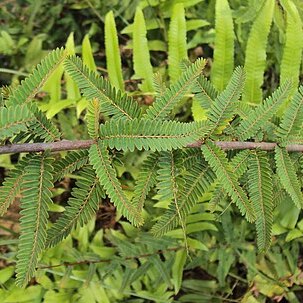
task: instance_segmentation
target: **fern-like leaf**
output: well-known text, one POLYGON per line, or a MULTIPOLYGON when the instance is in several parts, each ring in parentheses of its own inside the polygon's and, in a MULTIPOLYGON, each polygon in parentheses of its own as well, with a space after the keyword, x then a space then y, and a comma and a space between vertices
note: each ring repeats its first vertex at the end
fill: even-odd
POLYGON ((172 12, 169 30, 168 39, 168 67, 169 75, 171 83, 174 83, 179 77, 181 73, 180 64, 181 60, 186 59, 187 57, 186 29, 186 24, 184 7, 183 3, 178 3, 174 5, 172 12))
POLYGON ((182 123, 174 121, 156 121, 140 119, 128 120, 122 119, 116 120, 112 119, 110 120, 100 126, 100 137, 104 145, 121 150, 127 150, 134 151, 135 148, 142 150, 162 151, 180 148, 192 143, 205 136, 209 129, 207 124, 203 122, 182 123))
POLYGON ((211 141, 207 141, 202 147, 202 151, 206 160, 207 160, 211 167, 215 172, 217 176, 219 181, 222 185, 222 187, 226 190, 228 194, 239 209, 242 215, 246 217, 249 222, 253 222, 255 219, 255 215, 254 210, 244 190, 240 187, 234 174, 232 167, 228 161, 224 152, 211 141))
POLYGON ((23 177, 25 173, 24 169, 28 163, 29 159, 30 161, 31 156, 27 156, 23 158, 22 158, 15 167, 11 172, 10 170, 9 176, 5 178, 5 180, 0 188, 0 216, 4 215, 7 209, 14 201, 16 197, 20 194, 23 177))
POLYGON ((213 103, 208 114, 209 119, 212 124, 212 131, 221 131, 227 124, 231 120, 235 113, 236 105, 237 107, 237 102, 240 96, 245 80, 245 72, 241 67, 237 67, 234 72, 226 88, 223 92, 219 94, 213 103))
POLYGON ((101 108, 103 113, 107 115, 111 115, 117 118, 120 117, 124 117, 130 119, 140 116, 141 112, 137 102, 123 93, 111 86, 109 82, 88 69, 86 66, 84 66, 80 58, 73 56, 67 58, 64 65, 67 71, 77 84, 85 98, 90 99, 97 98, 101 103, 101 108))
POLYGON ((196 148, 187 148, 183 150, 184 156, 184 168, 188 171, 190 171, 192 167, 196 165, 197 164, 202 165, 206 162, 205 161, 201 152, 197 152, 196 148))
POLYGON ((214 101, 218 94, 217 90, 215 88, 212 84, 207 78, 202 75, 200 75, 195 82, 193 89, 193 92, 195 95, 192 102, 192 108, 191 108, 194 121, 202 121, 207 119, 207 113, 211 107, 214 101))
POLYGON ((286 81, 273 93, 271 97, 267 98, 263 103, 257 106, 257 108, 250 112, 248 119, 242 121, 239 126, 236 130, 236 135, 238 136, 239 140, 244 141, 249 138, 253 137, 262 126, 267 121, 273 116, 279 107, 288 96, 291 88, 291 82, 286 81))
POLYGON ((265 0, 263 6, 253 24, 248 38, 245 55, 245 63, 244 67, 247 75, 247 77, 243 92, 243 96, 242 101, 249 103, 260 103, 262 100, 262 95, 261 86, 263 82, 263 76, 266 63, 266 52, 267 40, 271 25, 273 16, 275 0, 265 0))
POLYGON ((111 11, 106 14, 104 23, 105 41, 106 63, 109 79, 111 84, 115 87, 121 91, 124 91, 124 85, 122 73, 122 68, 120 52, 119 48, 119 44, 116 26, 113 12, 111 11))
POLYGON ((300 135, 300 131, 302 130, 303 116, 303 86, 300 86, 298 91, 297 92, 294 96, 284 113, 279 129, 277 131, 279 137, 283 140, 289 140, 293 137, 296 137, 300 135))
POLYGON ((50 188, 53 186, 52 181, 52 160, 44 155, 35 155, 28 163, 23 177, 21 206, 22 210, 20 223, 21 227, 21 234, 18 247, 16 273, 17 273, 16 282, 18 286, 25 286, 33 276, 38 260, 40 254, 45 247, 48 212, 48 205, 52 202, 50 188))
POLYGON ((55 125, 53 124, 51 120, 49 120, 41 110, 37 108, 35 104, 33 104, 29 107, 34 114, 34 119, 32 119, 29 124, 28 122, 28 127, 30 131, 30 134, 35 136, 36 137, 42 139, 46 142, 50 142, 59 141, 61 136, 60 132, 59 131, 55 125))
POLYGON ((98 138, 99 134, 99 126, 100 122, 99 121, 100 117, 100 113, 101 109, 100 103, 97 98, 93 98, 91 102, 88 103, 88 105, 86 117, 88 133, 90 137, 94 139, 98 138))
POLYGON ((232 74, 234 67, 234 34, 232 14, 227 0, 216 0, 215 32, 216 34, 215 39, 214 56, 214 61, 211 70, 211 78, 212 82, 216 88, 220 91, 224 89, 228 82, 232 74))
POLYGON ((183 166, 183 162, 182 153, 179 151, 169 151, 167 152, 162 152, 159 159, 159 167, 157 179, 158 181, 157 188, 158 186, 158 195, 160 196, 160 200, 168 200, 175 210, 175 214, 177 215, 178 221, 182 228, 184 235, 186 241, 186 233, 185 222, 181 215, 181 210, 179 207, 179 199, 184 185, 184 181, 182 175, 184 171, 183 166))
POLYGON ((156 120, 161 119, 165 119, 170 112, 183 97, 188 90, 192 87, 196 79, 202 71, 205 65, 205 60, 199 58, 195 63, 190 65, 182 74, 178 81, 177 81, 168 88, 165 93, 154 101, 152 106, 147 109, 145 116, 149 119, 156 120))
POLYGON ((153 74, 153 86, 155 90, 158 97, 162 97, 167 89, 166 85, 163 79, 161 72, 157 72, 153 74))
POLYGON ((183 164, 182 158, 179 151, 171 152, 173 151, 166 151, 161 153, 159 159, 159 168, 157 174, 157 181, 158 194, 161 200, 177 200, 176 193, 180 191, 180 186, 182 187, 180 179, 177 183, 177 177, 182 171, 181 165, 183 164))
POLYGON ((55 174, 54 177, 54 181, 60 180, 61 179, 68 174, 70 174, 79 169, 88 163, 89 159, 87 150, 81 150, 79 151, 72 151, 68 153, 65 157, 55 162, 54 167, 55 174))
POLYGON ((153 70, 152 66, 150 62, 150 56, 148 46, 148 42, 146 37, 147 33, 145 21, 144 16, 142 10, 138 7, 136 10, 133 27, 133 57, 135 76, 143 79, 142 85, 140 85, 140 89, 144 92, 154 92, 153 83, 153 70))
POLYGON ((178 226, 180 222, 184 222, 186 217, 190 212, 192 208, 199 200, 203 194, 209 190, 211 185, 214 181, 216 177, 212 169, 204 164, 204 165, 199 162, 197 162, 190 168, 190 172, 184 175, 184 179, 185 183, 183 192, 178 199, 177 203, 172 203, 167 211, 162 215, 158 221, 152 228, 152 233, 156 236, 161 236, 178 226))
POLYGON ((193 92, 195 93, 195 97, 198 101, 202 108, 206 109, 204 110, 209 110, 211 107, 218 94, 218 92, 211 82, 205 77, 201 74, 197 79, 194 85, 193 92))
POLYGON ((100 202, 104 194, 98 180, 92 167, 85 167, 80 174, 82 178, 77 181, 76 184, 72 191, 72 196, 68 201, 68 206, 63 214, 48 231, 46 245, 50 247, 54 246, 60 242, 69 235, 73 227, 85 225, 93 217, 97 210, 100 202))
POLYGON ((18 104, 27 104, 33 100, 35 96, 44 85, 48 79, 61 63, 66 59, 67 53, 62 49, 57 49, 49 53, 33 71, 30 76, 25 79, 10 96, 6 103, 7 106, 14 106, 18 104))
MULTIPOLYGON (((237 153, 237 155, 232 158, 231 163, 230 163, 232 167, 233 173, 236 179, 238 179, 246 172, 247 168, 247 163, 250 155, 250 151, 248 150, 244 150, 237 153)), ((212 195, 211 199, 209 203, 210 204, 210 208, 214 211, 215 210, 215 206, 219 204, 220 202, 221 201, 225 199, 226 195, 227 195, 225 190, 222 186, 221 183, 218 183, 212 195)))
POLYGON ((271 242, 272 227, 273 221, 273 210, 274 206, 273 199, 273 183, 271 177, 272 173, 266 152, 262 151, 257 151, 250 156, 248 167, 249 165, 248 176, 248 189, 250 196, 254 209, 256 215, 256 219, 255 223, 257 231, 257 242, 259 251, 265 253, 270 246, 271 242))
POLYGON ((27 123, 29 123, 33 118, 33 117, 31 113, 28 109, 26 105, 20 105, 16 104, 16 105, 6 108, 7 107, 1 107, 0 110, 0 140, 5 140, 3 139, 9 138, 21 132, 25 132, 27 129, 27 123))
POLYGON ((134 197, 132 201, 132 204, 141 212, 143 208, 145 200, 147 196, 147 195, 151 189, 156 183, 157 181, 156 177, 157 175, 157 171, 158 167, 159 157, 158 153, 152 153, 143 163, 137 179, 136 182, 134 190, 134 197))
POLYGON ((104 188, 111 200, 117 208, 118 211, 129 220, 132 224, 137 225, 141 225, 143 222, 141 215, 135 207, 128 200, 121 187, 121 185, 118 180, 114 168, 112 167, 108 151, 106 147, 100 139, 97 144, 92 145, 89 151, 90 162, 93 166, 96 171, 98 177, 100 182, 104 188))
POLYGON ((280 179, 281 183, 285 190, 291 197, 295 205, 300 209, 303 207, 303 195, 302 195, 300 183, 296 174, 294 166, 288 153, 284 148, 276 147, 275 152, 275 156, 277 171, 277 173, 280 179))

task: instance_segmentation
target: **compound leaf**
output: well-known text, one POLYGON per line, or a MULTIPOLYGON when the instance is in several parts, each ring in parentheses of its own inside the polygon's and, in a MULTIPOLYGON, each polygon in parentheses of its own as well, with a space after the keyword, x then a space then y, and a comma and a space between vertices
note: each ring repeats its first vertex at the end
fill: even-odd
POLYGON ((130 202, 127 198, 123 191, 120 183, 117 178, 116 172, 112 166, 108 151, 106 146, 100 139, 97 144, 93 144, 90 149, 89 152, 90 163, 92 164, 97 174, 100 183, 104 188, 111 200, 117 208, 118 211, 129 220, 132 224, 136 225, 140 225, 143 223, 141 215, 135 207, 130 202))
POLYGON ((211 141, 207 141, 202 147, 202 151, 206 160, 207 160, 210 166, 215 172, 222 186, 226 191, 231 198, 233 202, 237 205, 242 215, 245 216, 248 221, 251 222, 255 221, 255 215, 254 210, 244 190, 240 187, 234 174, 232 167, 228 161, 224 152, 211 141))
POLYGON ((52 177, 53 170, 52 165, 52 159, 47 157, 44 155, 36 155, 31 158, 26 166, 22 184, 21 213, 20 225, 21 233, 19 240, 17 257, 16 274, 17 272, 16 281, 17 285, 21 286, 25 286, 33 276, 35 271, 40 253, 44 250, 47 232, 48 206, 52 201, 50 188, 53 188, 52 177))
POLYGON ((265 253, 269 249, 271 242, 274 203, 273 202, 273 183, 271 177, 272 173, 266 152, 262 151, 257 151, 251 154, 248 165, 249 166, 248 173, 248 189, 250 196, 254 209, 256 215, 256 219, 255 223, 257 231, 257 242, 259 251, 265 253))

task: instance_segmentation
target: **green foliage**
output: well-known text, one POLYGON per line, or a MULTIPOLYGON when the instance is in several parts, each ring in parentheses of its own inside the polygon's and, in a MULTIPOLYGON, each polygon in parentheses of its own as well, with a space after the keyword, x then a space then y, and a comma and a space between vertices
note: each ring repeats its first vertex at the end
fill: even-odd
POLYGON ((281 184, 291 197, 294 203, 298 208, 302 208, 303 198, 301 190, 301 186, 296 174, 295 168, 290 157, 290 156, 286 150, 278 147, 276 147, 275 153, 275 157, 277 169, 277 173, 280 178, 281 184))
MULTIPOLYGON (((82 41, 82 60, 74 55, 80 51, 79 37, 70 35, 66 44, 66 51, 57 50, 49 54, 20 86, 2 90, 0 105, 0 137, 7 143, 38 143, 55 142, 61 139, 93 139, 90 150, 56 153, 52 159, 48 153, 28 154, 10 171, 0 188, 0 214, 4 214, 9 206, 21 197, 21 233, 17 255, 12 245, 18 239, 5 238, 1 241, 11 250, 3 256, 13 264, 17 256, 17 276, 19 285, 25 285, 35 275, 34 285, 18 290, 13 284, 13 267, 6 271, 0 270, 0 281, 4 286, 0 292, 0 301, 15 301, 19 298, 34 302, 84 301, 89 302, 219 302, 227 300, 239 300, 233 287, 240 284, 242 302, 248 302, 283 299, 296 303, 297 288, 302 286, 302 272, 297 262, 303 229, 300 211, 302 206, 302 157, 296 153, 289 153, 282 147, 291 142, 302 143, 302 86, 289 102, 298 81, 300 43, 296 44, 294 32, 301 34, 299 15, 303 12, 298 1, 281 1, 282 6, 272 1, 253 1, 249 4, 238 1, 141 1, 140 8, 136 10, 136 1, 123 0, 118 11, 116 1, 111 4, 116 17, 111 13, 105 19, 107 36, 105 48, 109 81, 100 77, 104 64, 98 61, 103 52, 97 52, 101 32, 96 23, 92 23, 89 32, 82 41), (123 51, 123 68, 126 78, 131 76, 133 65, 137 77, 142 78, 141 92, 133 85, 130 92, 124 92, 117 35, 122 23, 132 18, 136 12, 135 22, 126 29, 132 36, 133 60, 123 51), (263 140, 279 143, 275 152, 256 151, 224 152, 217 146, 217 141, 248 140, 257 142, 263 140), (190 50, 199 45, 205 58, 213 55, 211 49, 215 44, 213 64, 201 75, 205 62, 199 59, 194 63, 180 61, 189 55, 192 61, 199 55, 199 49, 190 50), (236 64, 243 64, 246 56, 245 72, 239 66, 232 75, 234 50, 236 64), (280 68, 284 76, 280 77, 281 86, 273 93, 280 68), (164 64, 167 38, 169 43, 167 72, 164 64), (263 102, 260 87, 263 81, 264 95, 272 95, 263 102), (150 58, 157 73, 153 80, 150 58), (244 291, 242 283, 255 286, 244 291), (292 47, 295 51, 294 61, 290 63, 292 47), (155 91, 155 100, 145 95, 155 91), (203 273, 197 280, 192 273, 203 273), (202 144, 202 149, 190 148, 202 144), (61 263, 61 268, 49 268, 61 263), (251 103, 261 103, 253 107, 251 103), (210 73, 212 82, 207 77, 210 73)), ((102 11, 102 1, 89 2, 80 0, 73 4, 78 17, 85 11, 102 11)), ((38 36, 33 39, 27 55, 29 62, 40 60, 43 40, 38 36)), ((9 51, 13 48, 14 34, 4 32, 0 39, 8 41, 9 51)), ((0 166, 12 167, 15 157, 0 157, 0 166)))
POLYGON ((158 154, 156 153, 152 153, 154 154, 149 155, 147 159, 143 162, 141 169, 137 178, 134 190, 134 197, 132 201, 133 205, 140 211, 144 210, 143 209, 144 203, 150 190, 155 186, 158 166, 159 161, 158 154))
POLYGON ((186 31, 185 14, 184 7, 183 3, 175 4, 172 10, 171 20, 169 29, 168 46, 169 76, 172 84, 179 78, 181 73, 179 65, 182 59, 187 59, 186 35, 186 31))
POLYGON ((142 84, 139 88, 144 92, 154 92, 153 85, 153 77, 152 79, 153 70, 152 66, 150 62, 150 56, 147 42, 146 33, 146 28, 144 16, 142 10, 139 8, 137 8, 134 21, 133 40, 133 56, 135 76, 143 79, 142 84))
POLYGON ((100 107, 100 103, 98 99, 94 98, 91 102, 88 103, 87 113, 86 117, 87 121, 87 125, 88 133, 90 137, 95 139, 98 138, 99 126, 100 113, 101 111, 100 107))
POLYGON ((231 120, 234 114, 237 102, 240 96, 243 86, 245 79, 245 75, 243 69, 238 67, 234 72, 232 77, 230 80, 228 85, 224 91, 218 95, 212 104, 208 113, 209 120, 213 123, 212 129, 213 131, 219 129, 225 128, 227 123, 231 120))
POLYGON ((202 151, 206 159, 211 167, 215 172, 222 186, 226 191, 231 198, 233 202, 237 205, 242 215, 246 217, 249 222, 254 222, 256 218, 255 216, 255 212, 246 194, 243 190, 239 185, 235 176, 233 172, 232 166, 229 164, 223 151, 218 148, 213 142, 208 142, 202 147, 202 151))
POLYGON ((183 169, 182 164, 182 155, 176 151, 169 151, 160 153, 159 162, 159 167, 158 171, 157 180, 158 194, 162 200, 174 201, 175 204, 178 198, 177 196, 182 188, 183 187, 182 180, 180 176, 183 169))
POLYGON ((266 99, 263 103, 258 105, 254 110, 250 112, 249 117, 245 120, 243 120, 236 130, 236 134, 240 140, 245 140, 256 135, 256 133, 264 123, 270 119, 278 109, 281 104, 288 98, 289 92, 291 88, 291 82, 286 82, 274 92, 272 96, 266 99))
POLYGON ((1 206, 0 211, 0 215, 3 216, 6 212, 9 206, 13 203, 16 198, 16 196, 20 194, 22 181, 23 180, 24 172, 25 174, 24 169, 27 164, 29 157, 24 158, 26 159, 21 159, 14 169, 10 172, 10 174, 5 180, 3 184, 0 188, 0 204, 1 206))
MULTIPOLYGON (((81 98, 79 89, 78 88, 76 84, 67 73, 64 73, 65 84, 66 90, 66 96, 68 100, 78 100, 81 98)), ((75 50, 74 33, 71 33, 68 38, 66 42, 65 48, 68 55, 73 55, 75 54, 75 50)), ((59 85, 60 87, 61 89, 61 85, 59 85)))
POLYGON ((33 119, 29 122, 28 128, 30 135, 33 135, 48 142, 58 141, 60 139, 61 135, 59 131, 55 125, 49 120, 46 117, 42 111, 38 109, 35 105, 31 106, 32 111, 35 115, 33 119))
MULTIPOLYGON (((68 74, 79 87, 82 94, 88 101, 87 113, 85 119, 88 135, 95 140, 89 151, 69 152, 66 157, 55 161, 46 154, 32 155, 19 163, 1 187, 2 194, 10 196, 0 200, 3 214, 21 190, 22 196, 21 228, 29 233, 21 233, 17 258, 17 283, 24 286, 33 275, 40 255, 44 249, 58 244, 77 228, 85 225, 93 218, 105 193, 116 207, 119 214, 125 217, 135 226, 142 225, 147 200, 150 192, 156 190, 159 203, 167 208, 150 229, 155 236, 174 235, 185 238, 185 244, 188 251, 192 248, 205 249, 205 244, 190 236, 199 230, 216 231, 217 227, 206 220, 213 220, 209 212, 196 213, 199 202, 210 194, 216 184, 212 198, 208 198, 217 211, 226 201, 225 192, 248 222, 256 222, 258 250, 266 253, 271 243, 274 210, 273 197, 272 169, 266 152, 250 153, 246 151, 241 152, 231 159, 211 140, 234 134, 243 140, 255 136, 263 126, 266 133, 268 122, 288 95, 292 83, 286 82, 269 98, 255 109, 241 107, 242 114, 237 117, 239 101, 244 81, 244 71, 240 67, 235 70, 226 88, 219 95, 208 80, 200 75, 205 63, 203 59, 191 64, 186 64, 180 78, 167 89, 158 77, 157 90, 159 95, 142 116, 141 109, 135 100, 111 86, 108 82, 87 68, 78 57, 72 56, 65 59, 64 65, 68 74), (152 151, 140 167, 133 191, 133 198, 125 191, 119 179, 120 171, 115 169, 117 159, 108 150, 128 152, 137 150, 152 151), (51 206, 50 191, 53 181, 76 172, 78 179, 64 212, 51 227, 47 229, 48 210, 51 206), (166 119, 190 89, 205 107, 210 105, 206 121, 194 122, 180 122, 166 119), (199 149, 191 149, 185 152, 180 149, 205 139, 202 149, 203 157, 199 149), (32 199, 36 204, 35 208, 30 207, 32 199), (102 114, 109 116, 103 123, 102 114)), ((3 106, 3 130, 17 121, 24 127, 4 133, 3 138, 13 140, 17 133, 20 139, 48 142, 57 140, 59 133, 32 101, 17 113, 9 107, 3 106), (31 122, 24 122, 30 116, 31 122), (28 137, 30 130, 33 136, 28 137)), ((287 152, 277 148, 275 157, 277 176, 297 207, 301 207, 302 198, 296 169, 287 152)), ((282 141, 290 133, 300 136, 298 125, 301 121, 301 93, 300 89, 283 118, 279 129, 273 119, 270 126, 280 130, 278 133, 282 141)), ((219 262, 220 284, 224 285, 224 278, 233 258, 219 262)), ((170 283, 169 275, 158 259, 152 258, 166 283, 170 283)), ((175 271, 175 288, 180 289, 180 278, 175 271)), ((25 80, 18 89, 24 91, 25 80)), ((33 88, 42 87, 38 82, 33 88)), ((40 68, 44 69, 47 64, 43 63, 40 68)))
POLYGON ((3 140, 19 133, 23 131, 23 132, 27 130, 27 123, 29 123, 32 119, 32 115, 28 109, 29 108, 25 105, 18 105, 14 106, 11 106, 7 108, 5 107, 0 108, 0 140, 3 140))
POLYGON ((303 86, 300 86, 299 89, 294 96, 286 110, 285 110, 280 126, 277 131, 279 136, 282 140, 289 141, 293 140, 292 139, 300 136, 300 132, 302 128, 303 114, 303 86))
POLYGON ((68 205, 65 210, 63 214, 49 230, 48 229, 47 236, 46 245, 50 247, 54 246, 63 240, 71 231, 73 227, 77 225, 82 226, 87 223, 92 219, 98 208, 100 200, 104 195, 100 186, 98 178, 95 176, 94 171, 91 167, 85 167, 81 172, 80 176, 83 177, 76 182, 77 187, 73 187, 72 197, 68 201, 68 205))
POLYGON ((6 101, 6 108, 1 109, 2 115, 1 120, 5 123, 6 127, 2 129, 3 135, 0 136, 2 139, 9 135, 16 134, 22 131, 28 130, 31 135, 44 139, 48 142, 55 141, 60 139, 60 133, 56 128, 37 107, 36 105, 31 103, 36 95, 50 78, 54 75, 60 65, 65 59, 67 55, 63 49, 58 49, 49 53, 33 71, 31 75, 19 85, 18 89, 13 91, 13 92, 6 101))
POLYGON ((195 83, 197 92, 195 96, 202 108, 206 110, 210 109, 212 105, 218 94, 217 90, 215 88, 212 84, 207 78, 202 75, 200 75, 195 83))
POLYGON ((285 45, 283 51, 283 55, 281 65, 280 83, 282 83, 288 79, 291 79, 293 82, 293 93, 297 87, 299 82, 300 66, 302 61, 303 39, 303 33, 302 28, 303 24, 299 14, 298 8, 296 6, 292 1, 284 1, 282 0, 281 3, 286 12, 286 17, 287 23, 285 37, 285 45))
POLYGON ((131 120, 117 119, 119 120, 111 120, 100 126, 100 131, 99 135, 106 146, 120 150, 128 151, 126 150, 134 151, 135 148, 139 150, 165 151, 180 148, 194 142, 208 132, 208 128, 205 122, 201 122, 183 123, 175 121, 163 121, 159 120, 155 122, 149 119, 131 120))
MULTIPOLYGON (((236 179, 238 179, 247 171, 248 161, 250 154, 248 150, 243 150, 245 151, 241 151, 238 153, 231 159, 230 164, 231 164, 233 173, 236 179)), ((210 200, 210 204, 212 208, 212 210, 213 211, 215 211, 214 207, 215 208, 219 205, 220 201, 225 200, 227 195, 225 189, 220 185, 222 184, 218 183, 214 191, 210 200)))
POLYGON ((135 101, 134 101, 125 94, 119 91, 112 87, 110 83, 104 79, 88 69, 82 62, 80 58, 72 56, 68 58, 65 62, 65 66, 66 70, 77 84, 81 91, 84 97, 88 99, 97 98, 101 103, 102 112, 107 115, 112 115, 116 117, 125 117, 131 119, 140 116, 140 109, 135 101))
POLYGON ((152 120, 163 119, 168 115, 173 108, 181 99, 194 83, 194 80, 198 77, 205 65, 205 60, 199 59, 187 69, 176 82, 171 85, 171 87, 166 90, 165 93, 157 98, 155 102, 153 102, 152 106, 147 109, 146 114, 147 117, 152 120))
POLYGON ((21 206, 22 209, 21 214, 22 216, 20 225, 22 230, 18 246, 17 263, 16 270, 17 276, 16 283, 20 286, 25 286, 34 274, 40 253, 44 250, 45 246, 48 212, 48 205, 52 202, 50 189, 52 186, 52 172, 51 159, 44 155, 36 155, 30 158, 27 165, 26 165, 21 188, 22 193, 21 206))
POLYGON ((97 144, 92 145, 89 152, 90 157, 90 161, 95 169, 100 182, 105 189, 110 198, 117 208, 117 210, 135 225, 142 225, 142 219, 140 218, 140 214, 129 201, 125 194, 124 194, 120 183, 117 178, 116 173, 111 164, 108 152, 106 147, 100 139, 97 144))
POLYGON ((186 252, 185 250, 181 250, 176 253, 175 263, 172 269, 172 281, 174 285, 175 290, 175 294, 177 294, 181 288, 183 271, 185 265, 186 259, 186 252))
POLYGON ((186 228, 184 222, 184 220, 181 215, 181 211, 178 204, 178 201, 184 185, 182 179, 183 163, 182 154, 178 151, 169 151, 167 152, 161 152, 159 160, 159 168, 157 177, 158 185, 157 183, 159 199, 169 201, 169 203, 174 205, 176 215, 177 215, 179 223, 182 227, 183 233, 186 238, 186 228))
POLYGON ((214 85, 219 91, 223 90, 227 84, 232 74, 234 67, 234 33, 232 16, 230 8, 227 0, 220 0, 216 2, 216 13, 215 17, 216 23, 215 29, 216 33, 214 53, 214 60, 211 71, 211 78, 214 85))
POLYGON ((97 70, 97 68, 94 59, 92 49, 88 35, 85 35, 85 36, 82 42, 82 54, 83 64, 91 71, 96 72, 97 70))
POLYGON ((272 174, 269 162, 265 151, 257 151, 256 153, 252 154, 249 160, 248 180, 249 182, 249 191, 250 197, 252 201, 254 210, 256 215, 256 221, 255 221, 257 233, 257 240, 259 251, 264 252, 270 247, 271 242, 271 238, 273 219, 273 211, 274 207, 273 196, 273 183, 271 177, 272 174))
POLYGON ((180 197, 178 197, 177 203, 170 204, 169 208, 160 218, 157 223, 153 226, 152 231, 155 236, 160 236, 175 228, 179 225, 181 221, 185 219, 199 200, 201 196, 209 190, 212 183, 214 182, 215 176, 212 170, 208 167, 203 162, 199 160, 191 166, 189 172, 184 172, 184 182, 180 197))
POLYGON ((218 94, 217 90, 215 88, 212 84, 207 78, 202 75, 200 75, 196 81, 194 87, 194 92, 196 92, 195 97, 195 99, 193 99, 192 110, 192 114, 195 121, 205 120, 207 117, 207 112, 211 107, 214 101, 218 94))
POLYGON ((20 89, 15 90, 13 94, 9 98, 6 103, 7 106, 14 106, 17 104, 27 104, 32 101, 37 93, 41 89, 48 79, 56 69, 65 59, 67 55, 63 49, 57 49, 56 51, 50 52, 48 56, 43 59, 40 64, 39 63, 33 72, 32 72, 31 76, 26 79, 19 88, 20 89))
POLYGON ((77 170, 81 169, 84 166, 88 163, 88 154, 87 150, 80 150, 82 151, 77 151, 69 152, 66 156, 65 158, 62 158, 55 163, 54 168, 55 173, 54 180, 56 181, 61 179, 68 174, 70 174, 77 170))
POLYGON ((247 43, 245 61, 244 68, 246 72, 247 76, 243 93, 243 101, 250 103, 260 103, 262 99, 262 95, 261 86, 263 82, 263 77, 266 61, 266 49, 268 36, 270 28, 272 22, 275 0, 264 0, 263 3, 263 7, 260 9, 251 29, 247 43))
POLYGON ((107 68, 109 79, 112 85, 118 89, 122 91, 124 90, 124 86, 122 72, 122 67, 120 54, 119 47, 118 38, 115 21, 113 12, 111 10, 105 17, 105 48, 106 52, 107 68))

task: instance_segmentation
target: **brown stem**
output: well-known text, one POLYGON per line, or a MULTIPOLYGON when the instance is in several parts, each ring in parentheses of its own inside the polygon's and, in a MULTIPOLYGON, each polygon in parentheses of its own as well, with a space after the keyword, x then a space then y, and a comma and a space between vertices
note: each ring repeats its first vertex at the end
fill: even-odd
POLYGON ((9 144, 4 146, 0 146, 0 154, 20 153, 23 152, 39 152, 48 150, 53 152, 58 151, 74 150, 83 149, 87 149, 96 141, 92 140, 78 140, 72 141, 66 140, 62 140, 62 141, 47 143, 35 143, 13 144, 9 144))
MULTIPOLYGON (((11 144, 0 146, 0 154, 6 154, 26 152, 39 152, 48 150, 53 152, 58 151, 74 150, 83 149, 87 149, 96 142, 93 140, 76 140, 72 141, 66 140, 61 141, 48 143, 33 143, 15 144, 11 144)), ((228 141, 215 141, 214 143, 218 146, 224 150, 232 150, 255 149, 259 149, 268 151, 273 150, 277 145, 277 143, 265 142, 250 142, 228 141)), ((299 144, 290 144, 286 146, 287 151, 299 152, 303 152, 303 145, 299 144)), ((198 141, 187 145, 187 147, 200 147, 203 143, 203 141, 198 141)))

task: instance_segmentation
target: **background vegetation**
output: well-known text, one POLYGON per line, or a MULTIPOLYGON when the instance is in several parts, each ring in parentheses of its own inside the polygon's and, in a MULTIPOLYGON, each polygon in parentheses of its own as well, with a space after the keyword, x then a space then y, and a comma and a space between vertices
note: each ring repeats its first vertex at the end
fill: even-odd
MULTIPOLYGON (((78 54, 88 68, 108 78, 113 86, 126 92, 145 108, 154 102, 156 94, 161 94, 169 84, 174 84, 189 63, 181 60, 189 58, 192 62, 200 56, 208 60, 204 72, 207 94, 194 97, 188 92, 173 111, 175 119, 181 122, 198 121, 206 119, 210 103, 205 95, 214 99, 227 87, 236 66, 243 65, 246 73, 246 81, 242 92, 243 113, 247 112, 245 106, 256 107, 288 79, 292 81, 286 100, 280 107, 275 119, 281 118, 302 79, 303 17, 303 5, 300 0, 260 1, 221 0, 213 1, 192 0, 82 1, 7 1, 0 3, 1 32, 0 37, 0 80, 3 87, 0 105, 4 104, 16 86, 50 50, 64 45, 69 54, 78 54)), ((147 197, 145 205, 146 224, 140 230, 134 227, 120 215, 104 193, 95 218, 83 226, 76 226, 64 241, 46 251, 39 262, 36 275, 25 289, 15 286, 15 265, 19 230, 18 219, 19 205, 18 198, 1 221, 1 241, 0 302, 261 302, 301 302, 303 298, 302 248, 303 220, 301 212, 292 202, 296 193, 288 192, 277 180, 273 180, 277 191, 272 222, 272 245, 266 253, 259 253, 255 226, 243 220, 236 208, 225 202, 215 185, 198 198, 186 221, 187 242, 184 241, 184 227, 175 227, 163 237, 154 238, 150 231, 154 222, 168 206, 166 192, 152 190, 147 197), (219 197, 219 202, 215 204, 214 197, 219 197)), ((86 127, 85 116, 91 109, 70 75, 60 66, 53 74, 36 97, 38 107, 58 128, 67 140, 86 139, 95 131, 86 127)), ((54 202, 50 210, 50 218, 53 223, 64 210, 68 209, 67 202, 78 196, 84 179, 91 175, 85 170, 80 173, 63 171, 50 194, 54 202)), ((135 181, 140 175, 140 166, 148 155, 137 151, 124 153, 114 150, 111 155, 117 175, 128 198, 134 196, 135 181)), ((18 155, 0 156, 0 184, 11 171, 16 174, 18 155)), ((301 153, 291 157, 295 165, 300 195, 302 186, 303 163, 301 153)), ((272 138, 261 133, 255 135, 258 140, 272 138)), ((197 161, 189 152, 187 165, 192 168, 191 158, 197 161)), ((265 128, 269 135, 273 126, 269 123, 265 128)), ((27 139, 16 136, 11 143, 27 139)), ((233 152, 227 152, 229 159, 234 156, 233 152)), ((302 89, 297 98, 302 98, 302 89)), ((239 126, 236 120, 232 126, 239 126)), ((61 160, 62 170, 65 163, 61 160)))

